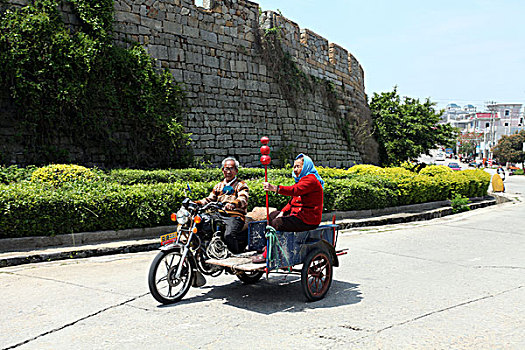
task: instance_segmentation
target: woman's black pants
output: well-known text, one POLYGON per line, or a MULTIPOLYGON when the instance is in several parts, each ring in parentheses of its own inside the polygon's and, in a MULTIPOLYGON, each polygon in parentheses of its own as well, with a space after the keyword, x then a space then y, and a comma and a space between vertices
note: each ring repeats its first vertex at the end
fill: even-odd
POLYGON ((280 211, 274 211, 269 214, 270 221, 270 225, 278 231, 294 232, 298 232, 312 230, 318 227, 318 225, 310 225, 305 223, 300 219, 296 216, 287 215, 276 218, 280 211))

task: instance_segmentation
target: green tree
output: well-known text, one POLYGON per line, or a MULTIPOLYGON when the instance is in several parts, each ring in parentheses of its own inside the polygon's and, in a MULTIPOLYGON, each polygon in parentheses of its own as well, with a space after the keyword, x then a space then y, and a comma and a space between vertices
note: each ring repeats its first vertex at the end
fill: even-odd
POLYGON ((429 150, 434 148, 438 145, 447 145, 454 142, 458 130, 447 124, 438 124, 441 113, 436 113, 435 104, 428 99, 422 103, 417 99, 408 97, 400 98, 395 86, 392 92, 374 93, 370 105, 375 128, 375 136, 380 146, 380 161, 383 166, 398 165, 407 160, 415 160, 420 154, 429 154, 429 150))
MULTIPOLYGON (((33 0, 23 7, 0 8, 0 102, 6 101, 15 107, 14 115, 0 112, 0 124, 14 123, 16 134, 8 141, 23 147, 30 163, 70 162, 70 153, 83 153, 87 164, 93 162, 85 155, 94 154, 107 166, 156 167, 186 167, 191 161, 191 151, 188 146, 189 135, 184 133, 182 121, 186 106, 186 98, 182 86, 175 83, 169 71, 157 69, 156 64, 143 47, 136 43, 126 48, 114 44, 112 30, 114 7, 114 0, 66 0, 78 17, 79 23, 74 30, 65 24, 59 9, 61 0, 33 0)), ((5 144, 0 143, 0 152, 5 144)))
POLYGON ((521 130, 520 132, 512 135, 503 135, 496 145, 493 149, 493 155, 501 162, 506 162, 521 163, 523 169, 525 158, 525 152, 523 152, 523 144, 525 141, 525 130, 521 130))

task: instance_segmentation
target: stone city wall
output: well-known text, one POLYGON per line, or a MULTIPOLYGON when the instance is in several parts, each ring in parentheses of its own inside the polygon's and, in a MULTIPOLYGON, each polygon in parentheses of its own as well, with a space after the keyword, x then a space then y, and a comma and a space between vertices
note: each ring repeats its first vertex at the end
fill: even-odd
MULTIPOLYGON (((370 138, 357 143, 345 130, 344 119, 351 117, 365 123, 371 120, 364 87, 363 69, 355 58, 343 48, 271 11, 260 12, 258 3, 242 0, 204 0, 203 7, 196 6, 193 0, 136 1, 130 0, 115 0, 114 37, 120 45, 128 45, 130 41, 140 42, 157 61, 158 66, 169 69, 176 81, 184 84, 191 107, 183 124, 192 135, 195 156, 218 164, 225 156, 233 155, 245 166, 259 166, 259 137, 269 136, 273 159, 280 155, 290 158, 301 151, 310 155, 318 165, 344 167, 363 162, 377 162, 377 144, 370 138), (295 103, 285 96, 282 84, 263 55, 265 33, 279 30, 280 44, 306 75, 330 82, 337 95, 335 108, 319 88, 296 94, 295 103)), ((63 11, 65 20, 74 27, 78 22, 66 7, 63 11)), ((10 0, 11 3, 23 3, 23 0, 10 0)))

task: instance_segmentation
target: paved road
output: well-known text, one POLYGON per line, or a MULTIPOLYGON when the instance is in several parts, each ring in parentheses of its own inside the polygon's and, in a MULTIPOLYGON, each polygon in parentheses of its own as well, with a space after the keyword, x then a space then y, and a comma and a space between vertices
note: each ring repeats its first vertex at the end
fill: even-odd
POLYGON ((192 289, 180 304, 161 308, 148 293, 146 281, 147 270, 155 252, 35 264, 0 269, 0 310, 0 348, 33 349, 140 349, 144 348, 167 349, 246 349, 301 348, 305 349, 352 348, 378 349, 407 348, 525 349, 525 214, 525 205, 511 203, 426 222, 346 231, 340 236, 339 247, 350 247, 350 254, 341 258, 341 266, 335 270, 335 278, 328 296, 320 302, 305 304, 297 278, 276 276, 252 286, 245 286, 230 275, 210 280, 202 289, 192 289))

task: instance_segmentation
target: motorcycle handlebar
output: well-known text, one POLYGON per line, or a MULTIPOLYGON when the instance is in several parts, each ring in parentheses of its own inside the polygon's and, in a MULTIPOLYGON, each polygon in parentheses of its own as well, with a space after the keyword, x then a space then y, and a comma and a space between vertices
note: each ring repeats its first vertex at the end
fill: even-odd
POLYGON ((215 209, 221 209, 224 207, 224 203, 218 202, 210 202, 201 207, 200 210, 201 212, 213 207, 215 209))

